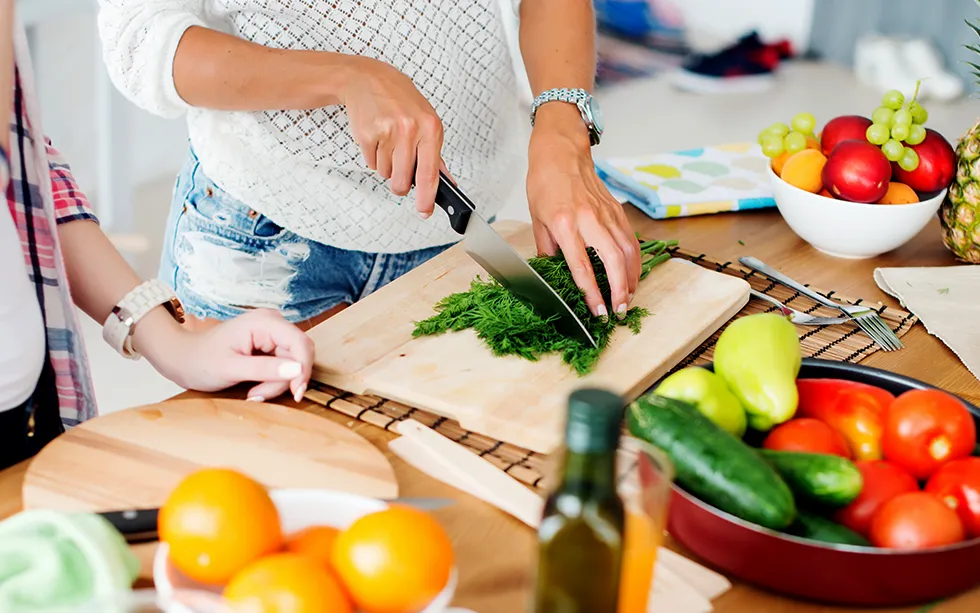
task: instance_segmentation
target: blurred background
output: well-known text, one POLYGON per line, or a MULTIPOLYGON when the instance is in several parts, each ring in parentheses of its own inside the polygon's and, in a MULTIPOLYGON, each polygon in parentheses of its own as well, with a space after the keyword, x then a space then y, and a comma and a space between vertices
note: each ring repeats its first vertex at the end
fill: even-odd
MULTIPOLYGON (((831 113, 872 112, 882 91, 926 77, 932 126, 954 141, 980 114, 980 105, 970 98, 976 87, 967 61, 979 61, 965 46, 979 41, 963 20, 980 20, 980 10, 974 0, 595 0, 600 20, 598 95, 606 114, 607 136, 595 155, 636 155, 754 138, 760 128, 806 109, 825 121, 831 113)), ((102 65, 96 24, 97 0, 17 0, 21 16, 28 28, 46 131, 72 164, 80 185, 93 202, 104 226, 142 275, 153 277, 175 176, 188 150, 183 119, 168 121, 151 116, 128 103, 113 88, 102 65)), ((100 340, 98 324, 87 322, 88 347, 95 365, 96 386, 103 411, 158 400, 176 391, 142 363, 133 364, 117 358, 100 340)), ((523 194, 517 194, 505 217, 527 218, 523 194)), ((519 78, 524 78, 516 45, 512 45, 519 78)), ((516 38, 516 19, 507 22, 513 43, 516 38)))

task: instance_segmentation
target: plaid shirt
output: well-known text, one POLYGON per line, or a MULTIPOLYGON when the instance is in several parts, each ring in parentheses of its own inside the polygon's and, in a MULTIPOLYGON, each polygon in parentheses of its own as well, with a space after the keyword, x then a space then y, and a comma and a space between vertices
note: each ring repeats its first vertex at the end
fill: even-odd
POLYGON ((33 118, 38 117, 38 109, 29 78, 19 71, 14 89, 14 110, 10 125, 11 132, 9 157, 0 156, 0 185, 6 185, 8 208, 20 235, 27 269, 35 286, 45 323, 48 355, 54 371, 61 419, 67 428, 95 416, 97 412, 91 379, 76 311, 71 297, 56 228, 58 224, 81 220, 97 221, 86 198, 79 190, 69 168, 47 138, 40 133, 33 118))

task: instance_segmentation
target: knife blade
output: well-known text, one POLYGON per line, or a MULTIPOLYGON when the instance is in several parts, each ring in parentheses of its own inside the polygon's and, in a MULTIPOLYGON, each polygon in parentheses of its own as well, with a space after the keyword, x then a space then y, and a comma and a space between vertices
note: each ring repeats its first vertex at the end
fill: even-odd
POLYGON ((471 257, 503 286, 546 319, 551 320, 560 333, 596 348, 596 342, 584 324, 557 293, 489 224, 476 210, 475 206, 445 174, 441 172, 435 203, 448 214, 452 229, 462 236, 464 248, 471 257))
MULTIPOLYGON (((134 544, 150 542, 158 540, 157 527, 159 508, 148 508, 98 513, 104 518, 118 531, 123 535, 129 544, 134 544)), ((402 497, 381 501, 390 504, 408 505, 421 510, 428 511, 436 510, 454 504, 455 500, 444 498, 402 497)))

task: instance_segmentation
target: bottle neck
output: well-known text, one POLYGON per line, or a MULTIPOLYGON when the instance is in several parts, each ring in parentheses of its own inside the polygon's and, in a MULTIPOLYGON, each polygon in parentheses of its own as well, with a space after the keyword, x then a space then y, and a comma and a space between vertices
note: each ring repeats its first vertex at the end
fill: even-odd
POLYGON ((583 499, 604 499, 616 494, 616 451, 600 452, 578 452, 566 450, 564 457, 564 464, 561 484, 558 489, 564 493, 574 494, 583 499))

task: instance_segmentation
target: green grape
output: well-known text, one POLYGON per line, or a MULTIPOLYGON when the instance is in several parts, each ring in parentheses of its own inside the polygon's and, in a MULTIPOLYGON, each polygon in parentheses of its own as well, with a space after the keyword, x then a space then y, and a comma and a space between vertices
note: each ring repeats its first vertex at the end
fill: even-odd
POLYGON ((927 134, 925 128, 919 124, 913 124, 909 129, 908 137, 904 139, 906 144, 911 145, 917 145, 921 143, 925 140, 927 134))
POLYGON ((811 113, 800 113, 793 117, 791 123, 792 129, 803 134, 810 134, 816 126, 816 119, 811 113))
POLYGON ((885 107, 880 107, 874 111, 871 118, 873 123, 887 126, 891 126, 892 118, 895 112, 893 110, 885 107))
POLYGON ((785 136, 790 132, 790 128, 785 123, 779 122, 773 124, 767 128, 766 128, 765 132, 771 134, 781 137, 785 136))
POLYGON ((770 158, 775 158, 782 154, 784 150, 783 138, 774 134, 766 134, 761 142, 763 154, 770 158))
POLYGON ((866 133, 866 137, 869 142, 876 145, 882 145, 890 139, 890 132, 887 125, 879 124, 874 124, 869 127, 866 133))
POLYGON ((766 137, 769 135, 766 131, 763 131, 758 134, 757 138, 757 142, 760 146, 761 145, 765 142, 766 137))
POLYGON ((919 165, 919 157, 913 149, 909 148, 905 148, 903 155, 898 161, 898 165, 904 170, 910 172, 916 170, 919 165))
POLYGON ((883 153, 889 161, 896 162, 904 156, 905 147, 898 141, 893 139, 887 141, 881 148, 883 153))
POLYGON ((784 144, 785 150, 791 154, 794 154, 805 149, 806 147, 806 138, 802 133, 796 132, 790 132, 784 139, 784 144))
POLYGON ((912 115, 909 110, 903 108, 896 111, 895 112, 892 117, 892 126, 901 125, 905 125, 907 126, 912 124, 912 115))
POLYGON ((904 103, 905 99, 903 93, 897 90, 889 90, 882 96, 882 106, 895 110, 900 109, 904 103))
POLYGON ((908 138, 910 131, 910 125, 898 124, 893 126, 891 130, 891 137, 899 141, 904 141, 908 138))
POLYGON ((916 101, 913 101, 909 103, 908 107, 915 124, 923 125, 927 122, 929 114, 922 104, 916 101))

